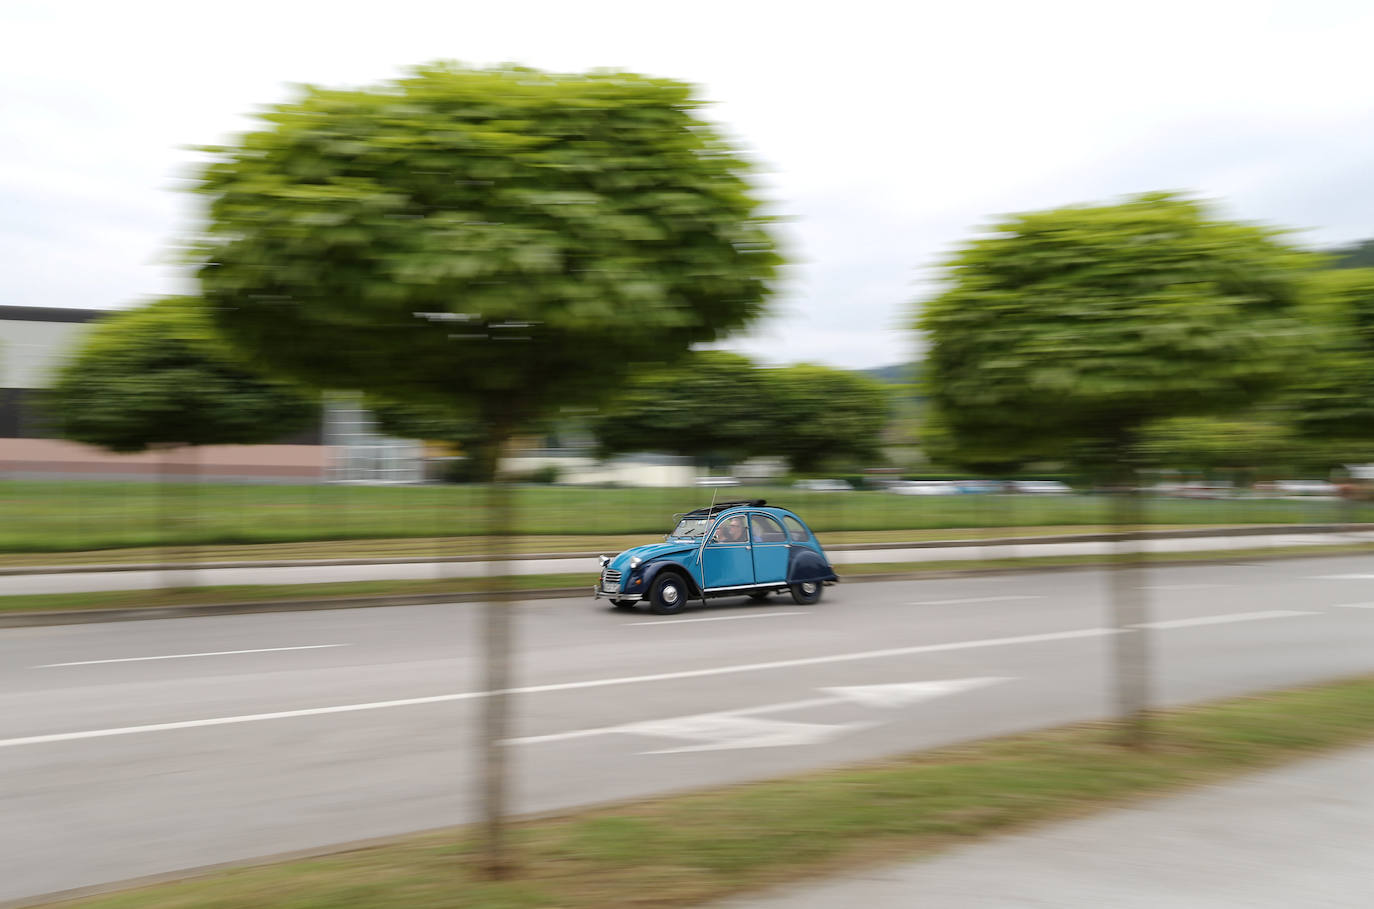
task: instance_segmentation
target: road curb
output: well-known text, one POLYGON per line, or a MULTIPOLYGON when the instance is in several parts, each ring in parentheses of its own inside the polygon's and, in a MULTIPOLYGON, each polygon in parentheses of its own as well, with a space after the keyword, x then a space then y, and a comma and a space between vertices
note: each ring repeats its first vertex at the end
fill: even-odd
MULTIPOLYGON (((287 612, 480 602, 490 595, 489 590, 450 593, 317 599, 104 609, 0 613, 0 629, 11 628, 287 612)), ((909 580, 935 580, 968 577, 1068 571, 1101 570, 1110 564, 1110 555, 1097 561, 1066 565, 1035 565, 1031 556, 1029 564, 1001 567, 867 573, 840 578, 844 584, 909 580)), ((1346 554, 1314 551, 1271 554, 1247 552, 1243 557, 1220 550, 1214 558, 1170 559, 1149 559, 1146 567, 1173 567, 1241 561, 1341 557, 1346 554)), ((554 599, 588 596, 589 584, 575 587, 535 588, 513 592, 516 599, 554 599)))
MULTIPOLYGON (((130 621, 267 613, 473 602, 485 599, 490 592, 470 591, 452 593, 266 601, 213 604, 197 604, 123 608, 0 613, 0 628, 130 621)), ((518 591, 515 596, 526 599, 560 598, 589 594, 591 583, 573 588, 540 588, 518 591)))

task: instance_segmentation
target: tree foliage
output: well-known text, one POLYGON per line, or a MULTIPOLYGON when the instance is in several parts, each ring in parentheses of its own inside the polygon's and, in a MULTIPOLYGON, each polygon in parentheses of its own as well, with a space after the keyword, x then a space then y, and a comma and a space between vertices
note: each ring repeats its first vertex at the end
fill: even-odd
POLYGON ((921 452, 933 464, 987 477, 1011 476, 1017 473, 1029 462, 1037 459, 1026 444, 1011 448, 993 441, 983 444, 977 439, 964 438, 956 439, 939 410, 933 407, 926 407, 917 434, 921 452))
POLYGON ((723 463, 758 456, 786 457, 797 471, 810 472, 831 460, 876 458, 888 416, 889 396, 885 387, 861 374, 809 364, 783 368, 760 368, 742 355, 709 351, 697 353, 671 368, 646 371, 634 377, 598 414, 591 427, 603 452, 661 451, 723 463))
POLYGON ((1163 468, 1193 470, 1252 470, 1291 465, 1302 460, 1307 454, 1289 424, 1257 414, 1241 418, 1175 417, 1148 423, 1140 429, 1137 454, 1141 463, 1163 468))
POLYGON ((603 454, 648 451, 660 451, 724 464, 760 454, 773 427, 772 390, 763 373, 747 357, 723 352, 698 352, 668 368, 648 369, 633 376, 593 419, 590 427, 603 454))
POLYGON ((1070 208, 1006 217, 988 235, 970 242, 949 264, 949 289, 926 305, 917 325, 929 335, 928 387, 955 444, 981 452, 1062 457, 1085 463, 1116 461, 1131 450, 1140 426, 1165 417, 1221 412, 1245 406, 1282 383, 1306 332, 1295 314, 1301 294, 1300 277, 1314 259, 1283 242, 1275 230, 1212 219, 1198 202, 1167 194, 1149 194, 1116 205, 1070 208))
POLYGON ((1354 442, 1374 440, 1374 268, 1351 269, 1315 272, 1309 279, 1309 303, 1306 311, 1316 330, 1285 399, 1294 426, 1305 438, 1354 442))
POLYGON ((812 472, 831 460, 874 460, 879 457, 883 432, 891 416, 892 396, 883 384, 858 373, 808 364, 766 371, 768 384, 772 386, 771 421, 773 428, 767 437, 768 453, 786 456, 795 471, 812 472))
POLYGON ((379 398, 368 398, 364 403, 376 421, 377 427, 383 434, 398 438, 452 443, 461 446, 472 443, 480 438, 480 428, 470 414, 431 403, 397 402, 379 398))
POLYGON ((779 259, 749 184, 748 167, 702 119, 688 85, 624 73, 561 75, 516 68, 477 70, 436 63, 376 89, 350 91, 313 88, 263 114, 264 128, 216 150, 198 185, 209 201, 209 229, 199 251, 201 283, 227 336, 273 368, 321 387, 356 389, 396 401, 439 404, 469 413, 488 441, 502 442, 523 425, 564 405, 596 400, 636 364, 673 361, 693 343, 719 338, 761 314, 779 259))
POLYGON ((108 317, 93 327, 73 359, 63 366, 49 395, 59 431, 66 438, 120 452, 138 452, 155 445, 251 444, 276 440, 318 418, 318 405, 295 386, 247 370, 215 334, 201 301, 191 298, 166 298, 108 317))

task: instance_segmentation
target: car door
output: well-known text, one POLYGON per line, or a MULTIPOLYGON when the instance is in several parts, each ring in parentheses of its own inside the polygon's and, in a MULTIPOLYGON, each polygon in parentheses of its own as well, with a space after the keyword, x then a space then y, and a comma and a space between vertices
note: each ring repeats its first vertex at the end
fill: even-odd
POLYGON ((784 582, 787 578, 789 546, 787 534, 782 525, 770 515, 753 512, 750 516, 754 576, 755 582, 759 584, 784 582))
POLYGON ((743 514, 729 515, 717 522, 702 551, 703 564, 702 568, 703 586, 707 589, 751 586, 754 582, 754 569, 747 520, 743 514), (742 538, 737 540, 726 539, 726 532, 731 521, 736 518, 742 530, 742 538))

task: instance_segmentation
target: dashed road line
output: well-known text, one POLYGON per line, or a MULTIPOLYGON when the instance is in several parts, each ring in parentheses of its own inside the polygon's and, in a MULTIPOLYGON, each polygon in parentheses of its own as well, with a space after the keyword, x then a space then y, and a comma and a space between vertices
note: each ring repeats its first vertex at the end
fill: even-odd
POLYGON ((226 651, 176 654, 66 662, 39 665, 33 668, 49 668, 131 662, 165 660, 245 654, 322 649, 351 646, 347 644, 319 644, 269 648, 262 648, 226 651))
POLYGON ((998 596, 976 597, 920 601, 912 602, 905 605, 914 606, 953 605, 971 603, 983 603, 1013 601, 1045 599, 1045 595, 1002 595, 998 596))
POLYGON ((1154 629, 1167 629, 1219 624, 1257 620, 1272 619, 1312 615, 1319 615, 1319 612, 1288 610, 1265 611, 1227 614, 1145 623, 1131 626, 1135 628, 1154 629))
POLYGON ((687 623, 767 618, 801 615, 806 613, 799 611, 785 611, 783 612, 768 612, 755 614, 728 616, 637 622, 621 623, 628 626, 648 626, 687 623))

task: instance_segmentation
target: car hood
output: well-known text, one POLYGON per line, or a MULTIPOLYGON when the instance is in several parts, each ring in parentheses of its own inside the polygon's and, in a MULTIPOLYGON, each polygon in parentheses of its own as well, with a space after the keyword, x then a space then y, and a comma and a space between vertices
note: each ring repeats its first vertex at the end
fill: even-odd
POLYGON ((670 541, 643 545, 626 550, 616 555, 610 562, 610 567, 617 570, 627 571, 631 560, 636 556, 645 562, 661 557, 678 554, 694 553, 699 545, 681 540, 670 541))

